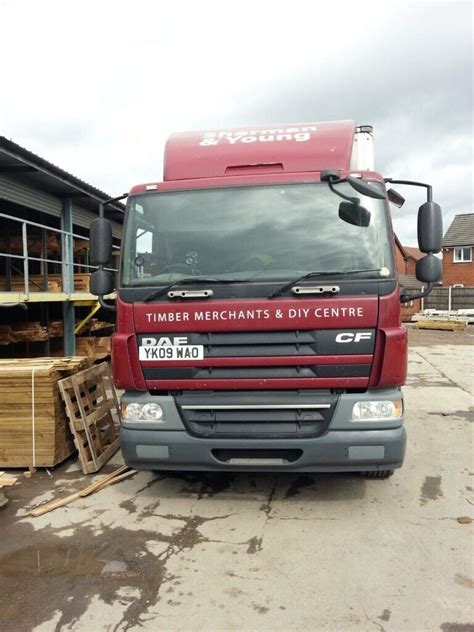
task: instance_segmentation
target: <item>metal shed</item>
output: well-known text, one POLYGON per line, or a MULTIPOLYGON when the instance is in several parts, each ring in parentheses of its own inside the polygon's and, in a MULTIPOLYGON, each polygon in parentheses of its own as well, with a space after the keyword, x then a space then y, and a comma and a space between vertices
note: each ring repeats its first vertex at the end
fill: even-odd
MULTIPOLYGON (((95 305, 95 297, 89 294, 87 287, 76 288, 74 271, 90 271, 87 245, 83 246, 80 262, 75 257, 77 243, 87 244, 90 223, 98 214, 100 203, 112 197, 5 137, 0 137, 0 306, 12 308, 0 310, 0 323, 15 317, 18 307, 36 313, 40 306, 42 316, 48 320, 50 311, 58 310, 58 304, 61 305, 64 336, 64 355, 75 355, 76 308, 86 308, 95 305), (47 282, 53 269, 60 280, 55 292, 47 282), (52 253, 49 243, 53 237, 58 246, 57 251, 52 253), (33 276, 32 269, 39 273, 33 276)), ((119 250, 125 206, 116 202, 105 207, 107 216, 112 220, 115 248, 119 250)))

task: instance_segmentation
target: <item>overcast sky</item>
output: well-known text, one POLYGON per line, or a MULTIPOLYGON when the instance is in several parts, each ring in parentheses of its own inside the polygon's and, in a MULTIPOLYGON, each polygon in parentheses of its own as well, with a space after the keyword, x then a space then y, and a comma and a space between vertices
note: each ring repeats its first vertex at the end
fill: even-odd
MULTIPOLYGON (((455 213, 472 212, 473 91, 472 2, 287 2, 211 2, 79 1, 0 0, 1 38, 0 133, 112 195, 128 190, 135 183, 161 180, 164 142, 171 131, 349 119, 375 125, 376 169, 386 176, 416 179, 433 183, 435 200, 443 206, 445 230, 455 213)), ((423 191, 397 187, 407 195, 407 204, 401 209, 393 209, 394 225, 403 243, 416 246, 416 209, 423 200, 423 191)))

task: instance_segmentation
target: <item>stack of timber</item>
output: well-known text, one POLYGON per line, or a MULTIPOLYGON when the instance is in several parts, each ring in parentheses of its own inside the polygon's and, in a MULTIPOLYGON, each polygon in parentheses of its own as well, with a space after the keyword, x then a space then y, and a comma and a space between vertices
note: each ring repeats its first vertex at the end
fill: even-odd
POLYGON ((49 338, 56 338, 63 337, 64 332, 64 328, 63 321, 59 320, 60 321, 51 321, 49 324, 47 329, 49 338))
MULTIPOLYGON (((35 235, 28 236, 27 243, 27 252, 29 256, 36 257, 51 258, 52 255, 59 255, 61 250, 61 242, 59 234, 49 233, 47 237, 45 245, 46 249, 46 254, 42 250, 41 235, 33 236, 35 235)), ((0 238, 0 252, 9 252, 15 255, 23 255, 23 240, 21 235, 10 236, 9 240, 2 236, 0 238)))
MULTIPOLYGON (((433 320, 466 322, 466 324, 474 324, 474 309, 441 310, 430 309, 426 309, 412 316, 412 322, 424 321, 427 320, 431 321, 433 320)), ((471 288, 461 288, 468 290, 471 288)))
POLYGON ((99 365, 91 367, 63 379, 58 383, 65 405, 70 427, 79 456, 82 470, 85 474, 98 471, 119 448, 120 409, 113 384, 109 365, 105 362, 99 365))
POLYGON ((11 325, 13 332, 14 342, 34 342, 47 340, 48 336, 47 328, 42 326, 39 322, 34 322, 27 321, 23 322, 18 322, 11 325))
MULTIPOLYGON (((29 292, 39 292, 43 291, 54 292, 61 292, 62 283, 61 282, 61 275, 55 274, 48 275, 46 286, 45 285, 43 276, 38 274, 33 274, 29 276, 29 281, 28 288, 29 292)), ((0 282, 3 288, 7 291, 24 292, 25 287, 24 276, 20 275, 12 275, 9 290, 6 286, 6 281, 5 276, 1 278, 0 282)))
POLYGON ((81 255, 85 256, 88 252, 89 246, 89 241, 86 239, 79 239, 75 238, 73 242, 73 245, 74 255, 81 255))
MULTIPOLYGON (((49 233, 45 245, 46 253, 42 251, 41 235, 36 236, 32 235, 28 237, 27 250, 28 256, 35 257, 51 258, 53 254, 57 256, 61 254, 61 239, 58 233, 49 233)), ((0 252, 9 252, 15 255, 23 255, 23 240, 21 235, 10 236, 9 242, 2 236, 0 236, 0 252)), ((89 247, 89 241, 85 239, 74 238, 73 243, 74 255, 85 255, 89 247)))
POLYGON ((45 341, 48 337, 48 330, 38 322, 25 321, 11 324, 12 325, 0 325, 0 345, 5 345, 18 342, 32 342, 45 341))
MULTIPOLYGON (((62 279, 61 274, 47 274, 47 284, 45 290, 45 280, 41 274, 34 274, 29 276, 29 284, 28 286, 29 292, 40 292, 45 291, 58 293, 62 292, 62 279)), ((11 278, 10 290, 6 286, 6 277, 0 277, 0 286, 3 290, 7 291, 24 292, 25 286, 23 275, 13 275, 11 278)), ((74 276, 74 291, 79 292, 88 292, 89 286, 89 273, 76 273, 74 276)))
MULTIPOLYGON (((6 325, 0 325, 0 345, 6 345, 19 342, 36 342, 43 341, 54 338, 62 338, 64 331, 63 321, 51 321, 46 328, 36 321, 25 321, 6 325)), ((110 355, 110 337, 104 336, 99 337, 77 337, 77 344, 78 350, 76 355, 100 359, 104 358, 110 355)), ((93 332, 101 331, 103 333, 113 330, 114 325, 108 322, 92 319, 83 329, 84 332, 88 331, 93 332)))
POLYGON ((76 354, 79 356, 84 356, 96 360, 104 359, 110 356, 111 350, 111 337, 99 337, 91 336, 89 337, 76 337, 76 354))
POLYGON ((86 325, 82 331, 88 331, 93 332, 107 330, 112 330, 115 324, 104 321, 101 321, 97 319, 93 318, 86 325))
POLYGON ((75 273, 74 276, 74 290, 77 292, 89 292, 89 285, 90 273, 75 273))
POLYGON ((54 467, 74 452, 74 447, 58 385, 60 379, 75 373, 91 365, 91 361, 85 358, 46 358, 7 360, 0 360, 0 467, 54 467))
POLYGON ((469 310, 459 310, 455 311, 443 310, 438 310, 428 309, 412 316, 412 321, 416 323, 415 326, 418 329, 443 330, 458 331, 466 329, 469 323, 469 310))
POLYGON ((10 344, 14 342, 14 333, 10 325, 0 325, 0 345, 6 345, 10 344))
POLYGON ((466 329, 467 325, 467 320, 442 319, 436 318, 431 318, 429 319, 416 321, 415 327, 418 329, 440 330, 457 331, 461 331, 466 329))

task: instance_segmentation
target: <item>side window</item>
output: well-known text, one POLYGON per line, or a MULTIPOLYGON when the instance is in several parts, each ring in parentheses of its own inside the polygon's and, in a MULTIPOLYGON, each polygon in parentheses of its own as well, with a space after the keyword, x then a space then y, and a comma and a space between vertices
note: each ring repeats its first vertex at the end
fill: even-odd
POLYGON ((153 233, 147 229, 141 228, 137 228, 136 235, 135 267, 137 278, 144 278, 153 274, 152 268, 153 264, 153 233))
POLYGON ((151 253, 153 245, 153 237, 152 233, 153 232, 139 228, 138 227, 136 237, 136 252, 138 256, 138 254, 151 253))
POLYGON ((454 257, 453 261, 456 262, 468 262, 472 261, 472 251, 470 247, 466 247, 462 248, 455 248, 454 251, 454 257))

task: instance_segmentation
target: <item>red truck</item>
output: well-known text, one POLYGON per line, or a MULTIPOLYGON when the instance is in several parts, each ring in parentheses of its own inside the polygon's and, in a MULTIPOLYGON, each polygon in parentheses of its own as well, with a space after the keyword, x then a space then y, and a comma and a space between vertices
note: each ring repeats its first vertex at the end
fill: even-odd
POLYGON ((320 472, 352 471, 383 479, 403 464, 406 440, 402 390, 407 370, 407 334, 400 321, 400 303, 415 298, 405 293, 397 276, 389 202, 401 206, 404 197, 386 186, 387 181, 425 187, 427 200, 418 210, 418 241, 424 256, 417 264, 417 278, 426 285, 417 296, 426 295, 441 277, 441 261, 434 255, 441 250, 442 223, 440 206, 432 201, 432 186, 417 182, 388 179, 373 170, 373 127, 341 121, 309 124, 173 134, 166 143, 163 181, 134 186, 128 195, 121 253, 121 268, 117 287, 107 266, 111 260, 112 234, 103 207, 91 226, 90 259, 98 268, 91 277, 91 290, 105 307, 116 309, 116 329, 111 350, 115 384, 123 390, 121 442, 125 462, 133 468, 163 470, 256 470, 320 472), (116 305, 103 298, 116 289, 116 305))

